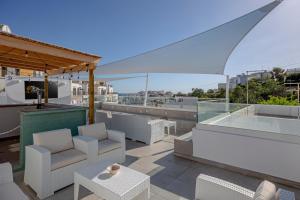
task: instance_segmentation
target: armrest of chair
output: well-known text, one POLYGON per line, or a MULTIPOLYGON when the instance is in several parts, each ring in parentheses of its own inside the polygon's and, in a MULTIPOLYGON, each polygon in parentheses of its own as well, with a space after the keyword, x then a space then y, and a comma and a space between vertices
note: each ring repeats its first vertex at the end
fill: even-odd
POLYGON ((12 167, 10 163, 7 162, 5 163, 0 164, 0 184, 9 183, 13 182, 13 180, 12 167))
POLYGON ((51 158, 51 154, 49 150, 40 146, 36 145, 25 146, 25 167, 24 180, 25 184, 29 184, 38 194, 50 193, 49 192, 51 189, 51 158))
POLYGON ((121 143, 122 153, 121 158, 122 156, 120 163, 125 162, 126 156, 125 154, 126 150, 125 133, 120 131, 112 130, 107 130, 108 134, 108 138, 110 139, 121 143))
POLYGON ((77 137, 73 137, 73 140, 75 149, 79 150, 88 155, 88 161, 91 162, 97 161, 98 151, 98 140, 94 138, 87 136, 75 136, 77 137))
POLYGON ((125 145, 125 133, 120 131, 114 130, 107 130, 108 134, 108 138, 115 141, 123 143, 123 141, 125 145))
POLYGON ((205 199, 209 200, 209 199, 213 200, 218 199, 231 199, 248 200, 252 200, 254 195, 254 192, 242 187, 223 180, 213 177, 202 174, 201 174, 197 177, 196 184, 195 195, 195 199, 199 200, 200 199, 205 199))

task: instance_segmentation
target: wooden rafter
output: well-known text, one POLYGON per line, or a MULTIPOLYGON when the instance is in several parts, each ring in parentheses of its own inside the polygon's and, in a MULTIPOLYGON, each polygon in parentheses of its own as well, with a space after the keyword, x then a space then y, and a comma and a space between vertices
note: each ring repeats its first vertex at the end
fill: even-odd
POLYGON ((86 71, 88 65, 95 66, 101 57, 61 47, 55 45, 49 44, 18 36, 1 32, 0 33, 0 65, 4 66, 17 68, 24 69, 30 69, 38 71, 43 71, 49 73, 49 75, 55 75, 61 73, 69 73, 73 72, 86 71))
POLYGON ((74 73, 82 71, 89 71, 89 123, 94 123, 94 72, 96 64, 100 61, 100 57, 95 55, 88 54, 54 45, 41 42, 7 33, 0 32, 0 65, 7 67, 11 67, 15 68, 46 72, 44 84, 45 92, 45 103, 48 103, 48 75, 57 75, 67 73, 74 73))

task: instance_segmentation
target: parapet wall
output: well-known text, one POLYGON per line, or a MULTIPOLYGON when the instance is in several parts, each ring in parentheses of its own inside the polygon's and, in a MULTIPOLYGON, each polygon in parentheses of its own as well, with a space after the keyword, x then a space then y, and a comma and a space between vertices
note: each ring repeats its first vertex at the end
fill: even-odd
POLYGON ((194 121, 197 122, 197 113, 198 112, 189 110, 174 108, 156 107, 152 107, 146 106, 148 107, 132 105, 127 105, 113 104, 105 103, 101 105, 100 109, 112 111, 123 112, 138 114, 150 115, 168 118, 174 119, 178 119, 194 121))
POLYGON ((106 104, 102 104, 99 108, 103 110, 111 111, 120 112, 130 113, 138 115, 147 115, 153 119, 157 119, 161 118, 169 120, 176 121, 177 124, 176 129, 177 127, 176 134, 178 136, 189 132, 196 126, 197 120, 197 112, 195 111, 181 109, 156 107, 146 107, 140 106, 126 105, 114 104, 104 103, 106 104))

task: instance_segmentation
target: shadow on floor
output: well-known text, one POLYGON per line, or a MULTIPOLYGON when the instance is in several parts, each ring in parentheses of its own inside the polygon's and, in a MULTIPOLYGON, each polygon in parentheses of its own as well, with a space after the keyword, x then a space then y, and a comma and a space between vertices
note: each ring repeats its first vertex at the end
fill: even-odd
POLYGON ((19 137, 11 137, 13 138, 4 139, 0 139, 0 163, 7 162, 9 162, 14 166, 18 165, 19 159, 19 137))

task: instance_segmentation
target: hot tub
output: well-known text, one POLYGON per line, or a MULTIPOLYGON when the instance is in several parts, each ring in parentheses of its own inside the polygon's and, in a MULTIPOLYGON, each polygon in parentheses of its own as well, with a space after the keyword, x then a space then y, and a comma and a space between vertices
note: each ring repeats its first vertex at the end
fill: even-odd
POLYGON ((231 114, 224 113, 210 119, 197 124, 193 131, 193 156, 204 159, 251 171, 257 173, 266 175, 290 181, 294 183, 300 183, 300 120, 296 119, 291 119, 280 117, 274 117, 257 115, 258 106, 255 105, 245 108, 231 114))

